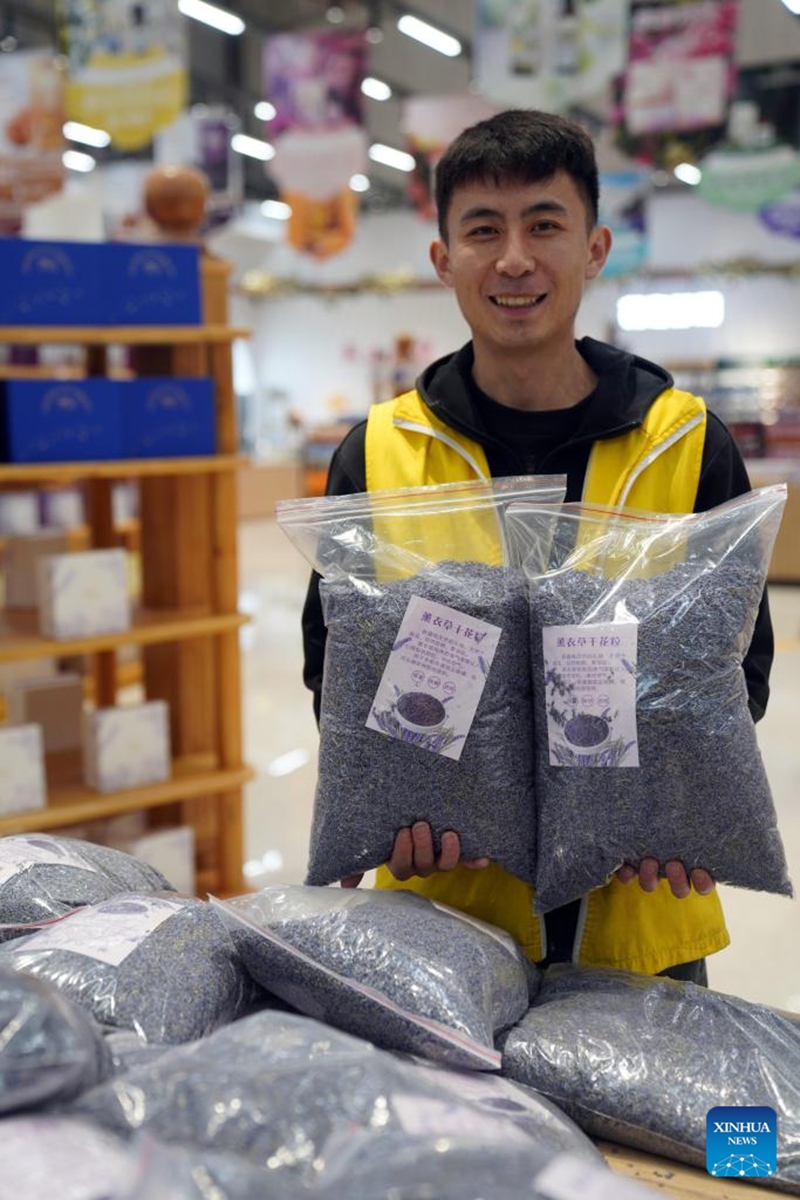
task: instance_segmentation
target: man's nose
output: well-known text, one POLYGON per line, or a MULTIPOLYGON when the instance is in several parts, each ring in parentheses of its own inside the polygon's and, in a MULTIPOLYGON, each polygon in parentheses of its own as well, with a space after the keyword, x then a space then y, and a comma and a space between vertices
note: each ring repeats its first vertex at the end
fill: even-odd
POLYGON ((496 265, 498 273, 516 277, 523 275, 534 270, 535 266, 535 258, 531 247, 523 237, 519 236, 509 235, 501 248, 496 265))

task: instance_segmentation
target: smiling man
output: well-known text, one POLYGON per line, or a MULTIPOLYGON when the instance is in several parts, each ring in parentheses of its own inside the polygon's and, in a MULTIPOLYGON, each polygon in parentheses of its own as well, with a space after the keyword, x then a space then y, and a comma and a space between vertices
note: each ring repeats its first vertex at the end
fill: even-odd
MULTIPOLYGON (((368 419, 350 432, 333 457, 326 491, 339 494, 522 474, 565 473, 568 499, 663 512, 704 511, 750 489, 745 467, 728 431, 699 398, 678 390, 665 369, 591 338, 575 339, 575 323, 586 284, 600 274, 611 247, 610 231, 598 223, 598 173, 592 141, 580 126, 560 116, 535 111, 507 111, 469 128, 452 143, 438 165, 435 184, 440 236, 431 245, 431 260, 441 283, 452 289, 473 336, 466 346, 426 368, 413 391, 371 409, 368 419)), ((638 873, 624 866, 606 887, 537 921, 529 887, 486 860, 462 862, 457 829, 444 834, 437 856, 427 823, 399 831, 391 861, 378 872, 378 886, 411 888, 512 931, 534 962, 577 961, 707 982, 704 958, 730 941, 713 881, 704 870, 686 873, 681 863, 644 859, 638 873)), ((766 707, 774 641, 765 596, 744 666, 753 719, 760 719, 766 707)), ((313 575, 303 615, 306 684, 313 690, 319 717, 325 640, 317 577, 313 575)), ((356 887, 360 876, 341 882, 356 887)))

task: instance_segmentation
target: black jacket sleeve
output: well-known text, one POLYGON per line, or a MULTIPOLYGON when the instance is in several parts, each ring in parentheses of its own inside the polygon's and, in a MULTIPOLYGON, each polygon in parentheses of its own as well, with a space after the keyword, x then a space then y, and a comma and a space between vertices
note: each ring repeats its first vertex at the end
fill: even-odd
MULTIPOLYGON (((706 438, 695 507, 696 512, 705 511, 750 490, 750 483, 745 465, 728 429, 715 414, 708 412, 706 438)), ((748 693, 750 711, 754 721, 760 720, 765 713, 769 696, 769 679, 774 653, 774 640, 766 587, 760 605, 752 639, 743 664, 748 693)))
MULTIPOLYGON (((320 575, 314 571, 311 575, 302 615, 302 629, 304 653, 303 681, 312 692, 315 717, 319 724, 325 647, 327 632, 323 618, 319 589, 320 575)), ((325 490, 325 495, 348 495, 366 491, 365 445, 366 422, 362 422, 350 430, 332 457, 325 490)))

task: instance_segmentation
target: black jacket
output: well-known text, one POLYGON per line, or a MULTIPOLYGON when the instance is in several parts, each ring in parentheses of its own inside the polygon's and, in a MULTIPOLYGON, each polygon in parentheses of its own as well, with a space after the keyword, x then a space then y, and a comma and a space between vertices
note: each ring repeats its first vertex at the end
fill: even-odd
MULTIPOLYGON (((581 498, 590 451, 595 439, 614 437, 640 425, 654 399, 674 381, 661 367, 593 339, 584 338, 576 345, 598 378, 598 386, 589 399, 577 407, 576 420, 566 439, 552 445, 533 463, 522 452, 510 424, 504 439, 495 424, 487 430, 487 410, 498 408, 478 390, 472 379, 472 343, 427 367, 416 386, 435 416, 482 445, 493 477, 535 473, 566 474, 568 502, 581 498)), ((695 512, 705 511, 751 489, 742 457, 723 422, 709 411, 695 512)), ((744 665, 751 714, 756 722, 764 715, 769 695, 769 676, 775 650, 766 590, 744 665)), ((320 603, 318 574, 312 573, 302 618, 305 662, 304 681, 314 694, 315 714, 319 717, 326 633, 320 603)), ((325 493, 335 496, 366 491, 365 421, 352 428, 333 455, 325 493)), ((509 410, 509 420, 520 420, 514 410, 509 410)))

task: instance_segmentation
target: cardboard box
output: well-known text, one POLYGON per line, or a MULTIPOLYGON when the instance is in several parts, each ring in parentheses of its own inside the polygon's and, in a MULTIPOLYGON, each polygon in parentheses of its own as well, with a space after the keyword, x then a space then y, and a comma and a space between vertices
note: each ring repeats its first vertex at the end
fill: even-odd
POLYGON ((122 458, 120 404, 116 381, 98 378, 78 381, 8 380, 2 384, 2 420, 0 424, 0 456, 4 461, 20 463, 90 461, 122 458))
POLYGON ((125 457, 139 458, 213 455, 216 450, 215 396, 213 382, 209 379, 158 378, 150 377, 120 383, 119 387, 123 416, 123 444, 125 457))
POLYGON ((117 548, 46 556, 39 560, 37 585, 40 632, 45 636, 60 639, 71 639, 128 630, 131 623, 127 558, 126 552, 117 548))
POLYGON ((110 243, 102 247, 102 286, 105 297, 105 323, 115 325, 194 325, 202 322, 199 258, 199 247, 170 244, 136 244, 110 243))
POLYGON ((5 549, 5 606, 10 609, 24 609, 38 607, 38 563, 43 558, 68 551, 68 539, 66 534, 59 532, 43 531, 37 534, 9 539, 5 549))
POLYGON ((0 238, 0 277, 4 283, 0 291, 0 325, 56 325, 75 326, 108 324, 107 307, 101 284, 100 261, 104 247, 96 243, 76 242, 33 241, 19 238, 0 238))
POLYGON ((7 536, 16 536, 32 534, 40 530, 39 513, 39 499, 37 491, 25 491, 0 493, 0 534, 7 536))
POLYGON ((168 705, 163 701, 152 701, 140 705, 99 709, 83 715, 83 749, 84 779, 87 786, 102 793, 112 792, 164 781, 171 777, 168 705))
POLYGON ((41 728, 45 754, 80 749, 82 736, 83 686, 79 674, 65 673, 55 676, 47 676, 17 681, 11 685, 8 695, 8 718, 11 725, 35 724, 41 728))
POLYGON ((0 816, 40 809, 46 804, 46 785, 42 733, 38 725, 0 727, 0 816))

